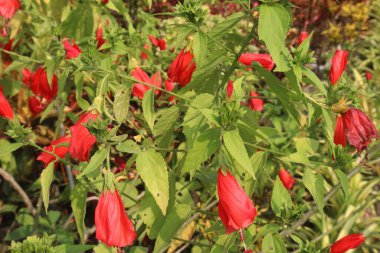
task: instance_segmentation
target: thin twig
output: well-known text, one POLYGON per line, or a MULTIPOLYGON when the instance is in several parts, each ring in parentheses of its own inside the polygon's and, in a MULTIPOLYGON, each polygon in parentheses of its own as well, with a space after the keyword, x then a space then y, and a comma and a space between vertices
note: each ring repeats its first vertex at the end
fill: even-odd
POLYGON ((29 197, 26 193, 16 181, 13 176, 6 171, 4 169, 0 168, 0 174, 5 180, 11 184, 11 185, 21 197, 23 201, 29 210, 32 215, 35 216, 36 214, 36 210, 33 205, 29 197))

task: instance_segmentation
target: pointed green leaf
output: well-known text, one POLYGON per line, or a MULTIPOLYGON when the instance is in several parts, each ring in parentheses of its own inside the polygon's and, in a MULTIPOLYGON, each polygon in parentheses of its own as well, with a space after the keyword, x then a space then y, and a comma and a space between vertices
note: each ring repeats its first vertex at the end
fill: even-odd
POLYGON ((130 99, 131 89, 127 87, 121 87, 117 89, 115 93, 115 97, 113 107, 115 118, 118 122, 120 124, 124 122, 127 117, 129 109, 129 105, 130 99))
POLYGON ((73 212, 78 232, 80 236, 82 244, 84 241, 85 224, 84 221, 86 213, 86 205, 87 191, 86 187, 82 184, 77 184, 73 190, 71 196, 71 205, 73 212))
POLYGON ((88 164, 84 169, 82 173, 81 173, 79 177, 81 177, 84 175, 90 174, 100 168, 101 165, 106 158, 108 153, 108 149, 101 149, 103 150, 98 150, 91 158, 89 163, 88 164))
POLYGON ((143 98, 142 103, 143 114, 146 121, 151 130, 153 131, 154 123, 155 119, 154 102, 154 91, 153 89, 149 89, 145 94, 143 98))
POLYGON ((197 66, 201 66, 206 55, 207 47, 207 38, 205 34, 201 32, 199 32, 194 35, 194 55, 197 66))
POLYGON ((337 171, 336 169, 336 172, 338 176, 342 186, 343 191, 345 195, 345 196, 347 200, 350 195, 349 188, 349 184, 347 176, 345 173, 338 169, 337 171))
POLYGON ((282 217, 282 212, 284 211, 285 213, 293 207, 292 199, 291 198, 289 194, 287 189, 286 189, 278 176, 277 175, 273 190, 271 202, 271 206, 273 211, 278 217, 282 217))
POLYGON ((308 190, 312 196, 318 207, 319 211, 323 214, 324 214, 324 209, 323 211, 324 205, 324 180, 321 174, 314 174, 311 169, 307 168, 306 168, 304 172, 303 178, 303 182, 305 186, 308 190))
POLYGON ((45 208, 46 214, 48 209, 49 204, 50 192, 50 187, 53 180, 54 172, 54 162, 52 162, 42 171, 41 175, 41 179, 42 197, 45 208))

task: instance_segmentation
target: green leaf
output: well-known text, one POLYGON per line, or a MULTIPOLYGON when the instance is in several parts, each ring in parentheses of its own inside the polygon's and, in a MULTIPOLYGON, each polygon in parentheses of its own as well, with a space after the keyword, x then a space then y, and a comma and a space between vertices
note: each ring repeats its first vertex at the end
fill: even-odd
POLYGON ((197 32, 194 36, 194 55, 197 66, 202 66, 203 61, 205 57, 207 50, 207 38, 205 34, 201 32, 197 32))
POLYGON ((263 240, 263 247, 262 251, 266 253, 287 253, 285 245, 283 240, 278 234, 274 234, 270 233, 266 235, 263 240))
POLYGON ((292 63, 292 58, 290 53, 285 46, 284 42, 290 25, 291 19, 291 15, 289 11, 282 5, 277 3, 261 4, 260 7, 260 11, 258 31, 259 38, 264 41, 272 57, 276 64, 276 70, 284 72, 290 70, 292 63))
POLYGON ((169 184, 168 173, 166 163, 160 154, 156 152, 152 149, 147 150, 139 153, 137 157, 136 164, 137 171, 139 172, 144 183, 153 196, 161 210, 164 215, 166 215, 166 210, 168 205, 169 197, 169 184))
POLYGON ((239 12, 231 15, 223 21, 216 24, 208 34, 210 36, 216 39, 220 38, 230 31, 231 29, 245 17, 245 14, 243 12, 239 12))
POLYGON ((102 243, 100 243, 100 244, 96 246, 93 248, 94 252, 95 253, 118 253, 118 251, 116 247, 109 247, 106 245, 102 243))
POLYGON ((63 244, 54 248, 54 253, 80 253, 85 252, 92 249, 95 246, 91 245, 75 245, 63 244))
MULTIPOLYGON (((175 137, 174 133, 176 125, 177 125, 178 118, 180 117, 180 109, 176 106, 172 106, 169 108, 167 108, 160 110, 156 117, 157 117, 157 120, 154 127, 153 132, 155 139, 154 143, 158 148, 167 149, 171 147, 169 146, 173 143, 172 142, 175 137)), ((165 151, 162 151, 164 156, 165 151)))
POLYGON ((159 232, 164 222, 165 218, 162 213, 160 209, 152 195, 149 191, 146 191, 144 196, 141 201, 140 205, 139 214, 141 217, 143 221, 147 226, 147 230, 149 238, 153 239, 157 238, 159 232))
POLYGON ((131 89, 123 86, 118 88, 115 93, 115 97, 113 107, 115 118, 118 122, 120 124, 124 122, 127 117, 129 109, 129 108, 131 89))
POLYGON ((80 4, 78 7, 71 11, 65 20, 61 23, 60 28, 60 33, 63 37, 72 38, 78 41, 85 37, 89 37, 93 36, 94 28, 94 18, 92 5, 84 4, 80 4))
POLYGON ((206 161, 213 154, 214 154, 221 144, 220 138, 221 132, 219 128, 215 128, 213 129, 209 129, 200 133, 197 137, 192 146, 185 146, 188 151, 186 154, 183 166, 181 172, 182 175, 188 172, 192 176, 202 163, 206 161))
POLYGON ((327 96, 327 91, 323 83, 322 82, 314 72, 309 69, 305 67, 302 67, 302 71, 305 76, 316 86, 318 87, 321 92, 322 92, 325 97, 327 96))
POLYGON ((74 81, 76 88, 75 97, 76 95, 76 100, 79 106, 82 110, 87 110, 90 106, 90 104, 86 100, 82 98, 83 89, 83 85, 84 77, 82 73, 78 72, 75 74, 74 81))
POLYGON ((225 132, 223 138, 224 144, 229 153, 234 160, 254 179, 256 178, 255 175, 254 171, 251 165, 250 159, 247 152, 242 139, 239 134, 239 131, 237 129, 225 132))
POLYGON ((164 252, 170 241, 175 235, 181 227, 186 220, 189 215, 191 211, 191 210, 190 206, 182 204, 177 204, 168 214, 156 240, 154 249, 153 253, 159 253, 164 252))
POLYGON ((141 150, 139 146, 134 141, 130 140, 127 140, 123 142, 118 144, 116 147, 117 150, 121 152, 128 153, 136 154, 140 152, 141 150))
POLYGON ((291 99, 294 97, 294 93, 293 93, 285 87, 284 86, 280 80, 269 71, 262 67, 258 64, 253 63, 252 65, 259 73, 265 80, 266 83, 276 95, 279 99, 281 103, 284 107, 297 122, 299 123, 299 113, 295 106, 295 102, 297 102, 291 99))
POLYGON ((323 215, 324 213, 324 209, 323 211, 324 205, 324 181, 323 176, 319 174, 315 175, 310 168, 306 168, 304 172, 303 179, 303 183, 310 193, 317 204, 319 210, 323 215))
POLYGON ((288 213, 288 212, 293 206, 292 200, 289 194, 287 189, 286 189, 278 176, 277 175, 276 180, 274 186, 272 195, 271 204, 272 209, 276 215, 276 216, 281 217, 283 217, 282 212, 288 213))
POLYGON ((149 8, 150 10, 152 6, 152 0, 147 0, 149 8))
POLYGON ((99 150, 91 157, 90 161, 83 171, 79 176, 80 177, 87 175, 95 171, 100 168, 101 165, 106 158, 108 154, 108 149, 101 149, 103 150, 99 150))
POLYGON ((50 187, 53 180, 54 172, 54 162, 52 162, 42 171, 40 179, 41 179, 42 197, 45 208, 46 214, 48 209, 49 204, 50 192, 50 187))
POLYGON ((349 184, 347 176, 345 173, 338 169, 337 171, 336 169, 336 172, 338 176, 342 186, 343 191, 345 195, 346 199, 348 199, 350 195, 349 186, 349 184))
POLYGON ((143 98, 142 103, 143 114, 146 121, 151 130, 153 131, 154 124, 155 120, 154 101, 154 91, 153 89, 149 89, 145 94, 143 98))
POLYGON ((310 47, 310 43, 314 33, 313 31, 302 43, 297 49, 298 52, 300 52, 300 54, 303 58, 304 57, 306 56, 308 52, 310 47))
POLYGON ((86 213, 86 205, 87 191, 86 187, 82 184, 77 184, 73 190, 71 196, 71 205, 73 212, 78 232, 80 236, 82 244, 83 242, 84 244, 84 237, 85 225, 84 221, 86 213))
POLYGON ((1 146, 0 144, 0 153, 1 155, 5 155, 13 152, 22 147, 24 145, 21 143, 17 143, 3 142, 1 146))

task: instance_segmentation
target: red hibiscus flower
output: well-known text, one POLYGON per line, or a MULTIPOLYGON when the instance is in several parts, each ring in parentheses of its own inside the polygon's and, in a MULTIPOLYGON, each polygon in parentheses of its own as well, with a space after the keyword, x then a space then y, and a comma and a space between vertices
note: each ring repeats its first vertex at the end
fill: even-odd
POLYGON ((46 107, 46 106, 38 97, 32 96, 34 97, 29 97, 28 102, 29 109, 33 115, 37 115, 43 111, 46 107))
POLYGON ((233 176, 228 171, 225 176, 220 169, 218 175, 217 189, 219 198, 218 210, 220 218, 226 229, 227 234, 247 227, 252 224, 257 214, 257 212, 251 199, 247 195, 241 187, 233 176))
POLYGON ((111 191, 109 190, 102 193, 99 199, 95 212, 95 218, 96 238, 104 243, 110 247, 123 247, 131 245, 137 236, 134 230, 133 224, 129 219, 125 212, 123 203, 117 190, 111 191))
POLYGON ((32 73, 29 70, 23 69, 23 75, 24 73, 23 81, 26 85, 26 86, 30 88, 35 95, 40 97, 46 99, 48 103, 56 97, 58 89, 58 80, 55 74, 53 77, 51 81, 51 85, 49 85, 46 71, 41 67, 39 68, 38 68, 36 72, 32 73))
MULTIPOLYGON (((143 71, 140 67, 137 66, 131 73, 132 76, 137 80, 141 81, 145 83, 148 83, 156 87, 161 88, 162 86, 162 81, 160 72, 155 73, 152 77, 152 78, 149 77, 147 73, 143 71)), ((145 92, 152 88, 151 87, 140 83, 135 83, 132 90, 132 94, 140 99, 144 97, 145 92)), ((160 94, 160 90, 156 90, 154 91, 156 95, 160 94)))
POLYGON ((295 179, 293 178, 289 172, 282 168, 281 168, 279 172, 279 177, 283 184, 286 189, 291 190, 295 183, 295 179))
MULTIPOLYGON (((65 157, 68 151, 68 146, 72 138, 68 136, 64 136, 56 140, 53 140, 50 145, 43 149, 47 151, 53 153, 62 159, 65 157)), ((45 165, 45 169, 52 161, 56 167, 57 163, 57 158, 49 153, 43 152, 37 157, 37 160, 42 161, 45 165)))
MULTIPOLYGON (((260 98, 250 98, 249 103, 249 105, 252 111, 262 111, 264 108, 264 101, 260 98)), ((250 97, 257 97, 260 95, 254 91, 251 91, 250 93, 250 97)))
POLYGON ((89 131, 84 125, 90 120, 95 121, 98 117, 98 113, 89 112, 84 114, 83 114, 79 120, 74 126, 70 127, 70 129, 72 140, 69 147, 69 152, 72 158, 82 161, 88 161, 91 148, 96 143, 96 139, 89 131))
POLYGON ((0 0, 0 16, 1 16, 7 19, 11 19, 15 13, 15 12, 21 8, 21 6, 18 0, 0 0))
POLYGON ((272 59, 270 55, 266 54, 265 54, 245 53, 241 55, 239 59, 239 62, 247 66, 251 66, 252 62, 257 62, 263 67, 270 71, 274 68, 275 64, 272 59))
POLYGON ((0 116, 1 116, 6 119, 13 120, 14 118, 14 114, 13 110, 8 101, 5 97, 3 93, 2 87, 0 87, 0 116))
POLYGON ((170 80, 171 81, 177 83, 182 87, 186 86, 190 81, 191 81, 192 75, 196 68, 196 64, 193 60, 193 55, 190 51, 186 51, 183 49, 171 64, 168 71, 168 76, 170 80))
POLYGON ((358 247, 363 243, 365 242, 366 238, 361 234, 351 234, 342 238, 331 245, 330 249, 330 253, 344 253, 351 249, 354 249, 358 247))
POLYGON ((336 83, 340 79, 342 74, 345 70, 347 64, 348 56, 348 51, 342 50, 336 50, 336 51, 332 60, 332 65, 330 71, 330 81, 332 85, 335 85, 336 83))
POLYGON ((63 45, 66 52, 66 59, 72 59, 76 58, 80 55, 82 51, 76 43, 75 42, 73 38, 72 41, 72 45, 66 37, 63 41, 63 45))

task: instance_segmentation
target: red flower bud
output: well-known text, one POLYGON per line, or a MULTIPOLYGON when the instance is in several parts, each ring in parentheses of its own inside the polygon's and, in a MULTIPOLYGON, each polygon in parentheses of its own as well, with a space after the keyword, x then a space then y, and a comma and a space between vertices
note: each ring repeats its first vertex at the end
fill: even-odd
POLYGON ((80 161, 88 161, 91 148, 96 143, 96 139, 89 131, 84 125, 90 120, 95 121, 98 117, 97 113, 88 112, 88 113, 83 114, 76 124, 70 128, 71 135, 72 139, 69 147, 69 151, 72 158, 78 159, 80 161))
POLYGON ((18 0, 0 0, 0 16, 1 16, 7 19, 11 19, 17 10, 21 8, 21 6, 18 0))
POLYGON ((166 50, 166 41, 163 39, 158 39, 153 36, 154 35, 149 35, 149 39, 152 43, 155 46, 160 48, 160 50, 166 50))
POLYGON ((168 76, 171 81, 177 83, 182 87, 186 86, 191 80, 193 72, 194 72, 196 68, 196 64, 193 60, 193 54, 189 51, 185 51, 183 48, 181 51, 175 59, 171 64, 168 71, 168 76))
POLYGON ((371 72, 367 71, 366 72, 366 77, 367 81, 368 81, 372 80, 372 76, 371 72))
POLYGON ((103 30, 102 26, 99 26, 96 33, 97 46, 98 50, 105 42, 106 44, 106 40, 103 37, 103 30))
MULTIPOLYGON (((147 53, 143 51, 141 51, 141 57, 140 55, 141 59, 142 60, 146 60, 148 57, 147 53)), ((150 50, 150 48, 149 44, 145 44, 144 47, 145 50, 148 51, 150 50)))
POLYGON ((342 50, 336 50, 336 51, 332 60, 332 64, 330 72, 330 81, 332 85, 335 85, 338 80, 340 79, 342 74, 345 70, 348 58, 348 51, 342 50))
POLYGON ((218 178, 217 189, 219 198, 218 211, 220 218, 226 229, 227 234, 249 226, 252 224, 257 214, 256 208, 254 206, 253 202, 247 195, 238 183, 234 177, 228 171, 225 176, 220 169, 218 172, 218 178))
POLYGON ((302 43, 309 35, 307 32, 301 32, 298 38, 298 45, 300 46, 302 43))
POLYGON ((123 247, 131 245, 137 236, 134 230, 133 224, 129 219, 125 212, 123 203, 117 190, 113 191, 115 192, 109 191, 103 192, 100 197, 95 211, 95 218, 96 238, 104 243, 110 247, 123 247))
POLYGON ((289 172, 282 168, 281 168, 279 172, 279 177, 283 184, 286 189, 291 190, 295 183, 295 179, 293 178, 289 172))
POLYGON ((252 62, 257 62, 263 67, 269 70, 270 71, 274 68, 275 64, 272 59, 270 55, 266 54, 265 54, 245 53, 241 55, 239 59, 239 62, 247 66, 251 66, 252 62))
MULTIPOLYGON (((44 150, 48 151, 54 154, 63 159, 66 155, 68 151, 69 147, 70 146, 68 146, 71 141, 71 137, 69 136, 64 136, 56 140, 53 140, 50 145, 44 148, 44 150)), ((54 156, 48 153, 44 152, 42 152, 37 158, 38 161, 42 161, 45 165, 45 169, 52 161, 56 167, 57 163, 57 158, 54 156)))
POLYGON ((230 80, 229 79, 226 90, 227 92, 227 97, 230 98, 231 98, 232 95, 234 90, 233 82, 230 80))
POLYGON ((341 114, 341 117, 337 117, 337 123, 334 135, 334 142, 336 145, 340 144, 344 147, 345 143, 346 138, 350 144, 356 148, 359 153, 364 149, 371 143, 371 139, 378 138, 378 131, 374 125, 365 113, 358 109, 354 108, 350 108, 347 112, 341 114), (344 128, 344 134, 342 133, 344 128))
MULTIPOLYGON (((160 72, 157 72, 150 78, 147 73, 137 66, 131 73, 131 74, 136 80, 141 81, 145 83, 148 83, 156 87, 161 88, 162 86, 162 80, 160 72)), ((143 99, 145 92, 152 88, 151 87, 144 84, 139 83, 135 83, 132 90, 132 94, 140 99, 143 99)), ((160 90, 155 90, 156 95, 160 94, 160 90)))
POLYGON ((70 44, 69 40, 66 38, 62 41, 64 48, 66 52, 66 59, 72 59, 76 58, 80 55, 82 51, 75 42, 73 38, 72 40, 72 44, 70 44))
MULTIPOLYGON (((249 103, 249 105, 252 111, 262 111, 264 108, 264 101, 262 99, 258 98, 250 98, 249 103)), ((250 93, 250 97, 256 97, 260 95, 254 91, 251 91, 250 93)))
POLYGON ((351 234, 342 238, 331 245, 330 249, 330 253, 344 253, 351 249, 354 249, 358 247, 363 243, 365 242, 366 238, 361 234, 351 234))
POLYGON ((1 86, 0 88, 0 116, 7 119, 12 120, 14 119, 14 113, 12 108, 7 100, 4 95, 1 86))

